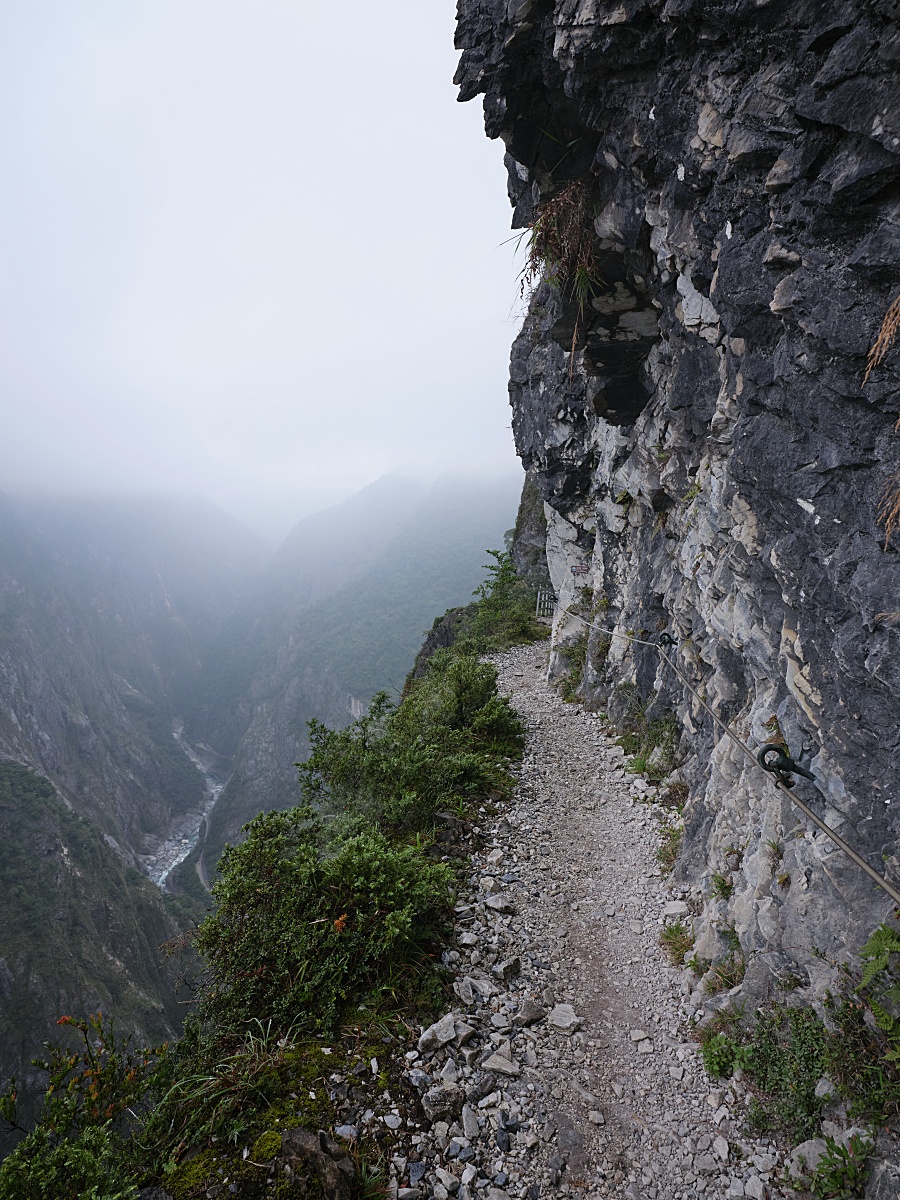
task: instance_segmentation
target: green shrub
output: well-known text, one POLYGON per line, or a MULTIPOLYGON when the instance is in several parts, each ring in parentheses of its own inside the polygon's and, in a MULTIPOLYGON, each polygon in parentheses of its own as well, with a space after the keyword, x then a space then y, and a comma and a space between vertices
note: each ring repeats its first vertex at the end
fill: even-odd
POLYGON ((758 1091, 750 1110, 751 1125, 758 1131, 787 1130, 795 1141, 804 1140, 817 1135, 825 1099, 816 1095, 816 1087, 822 1076, 828 1074, 828 1035, 821 1021, 811 1008, 784 1008, 777 1005, 766 1011, 757 1012, 754 1028, 744 1046, 743 1067, 758 1091))
POLYGON ((428 862, 416 847, 392 845, 376 828, 365 830, 336 844, 326 856, 320 852, 321 827, 306 808, 260 815, 246 827, 246 841, 225 851, 213 890, 218 909, 200 926, 195 944, 206 960, 209 974, 201 1004, 201 1015, 226 1029, 239 1029, 256 1017, 286 1028, 299 1023, 309 1029, 332 1029, 347 1004, 375 988, 393 964, 426 955, 447 915, 450 874, 446 867, 428 862))
POLYGON ((725 1033, 715 1033, 701 1041, 701 1054, 704 1065, 708 1073, 714 1077, 730 1076, 737 1065, 742 1048, 739 1042, 725 1033))
POLYGON ((305 800, 319 810, 343 817, 346 829, 363 820, 395 836, 429 829, 438 810, 462 807, 494 790, 506 790, 512 781, 504 768, 505 759, 520 755, 524 742, 524 727, 507 700, 496 693, 497 669, 472 656, 444 650, 434 655, 423 678, 412 681, 400 705, 394 705, 383 692, 374 698, 368 714, 342 730, 331 730, 315 720, 309 723, 311 754, 299 770, 305 800))
POLYGON ((542 640, 549 636, 549 628, 535 617, 536 591, 517 575, 510 554, 492 550, 487 552, 495 561, 485 565, 489 577, 473 594, 478 598, 473 615, 464 639, 476 653, 487 653, 504 649, 510 646, 542 640))
POLYGON ((123 1164, 122 1144, 109 1125, 91 1125, 77 1131, 70 1137, 58 1136, 42 1125, 27 1136, 0 1165, 0 1200, 132 1200, 138 1196, 138 1189, 123 1164))

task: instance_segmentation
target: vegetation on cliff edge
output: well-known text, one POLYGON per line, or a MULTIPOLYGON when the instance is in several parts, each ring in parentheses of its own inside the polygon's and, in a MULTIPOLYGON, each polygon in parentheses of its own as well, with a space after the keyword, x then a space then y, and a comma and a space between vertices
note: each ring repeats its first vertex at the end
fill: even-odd
POLYGON ((432 658, 423 677, 411 682, 399 704, 377 695, 367 715, 340 731, 311 722, 312 754, 300 770, 302 804, 288 811, 261 814, 245 828, 245 841, 224 853, 213 889, 217 907, 185 943, 200 952, 205 969, 195 981, 196 1003, 180 1040, 172 1046, 134 1051, 99 1014, 83 1021, 64 1018, 83 1038, 79 1049, 51 1045, 42 1067, 49 1081, 39 1122, 30 1131, 20 1127, 15 1080, 0 1100, 0 1117, 23 1138, 0 1167, 0 1200, 28 1200, 44 1196, 127 1200, 140 1184, 161 1183, 181 1200, 200 1195, 224 1179, 241 1180, 254 1164, 250 1151, 295 1126, 326 1128, 335 1123, 336 1103, 321 1081, 340 1064, 366 1060, 366 1024, 431 1016, 442 1000, 443 978, 435 956, 452 901, 453 869, 427 853, 435 823, 448 809, 458 818, 511 785, 507 764, 521 753, 525 731, 507 700, 498 694, 496 670, 478 659, 478 651, 537 637, 530 592, 519 585, 507 555, 496 553, 464 638, 432 658))

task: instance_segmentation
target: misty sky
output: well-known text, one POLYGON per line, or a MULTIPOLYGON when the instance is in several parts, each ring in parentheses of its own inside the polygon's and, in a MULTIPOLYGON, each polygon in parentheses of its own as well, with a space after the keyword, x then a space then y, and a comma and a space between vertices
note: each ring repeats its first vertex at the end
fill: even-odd
POLYGON ((298 516, 348 495, 390 469, 434 472, 448 466, 506 471, 516 468, 505 391, 517 287, 501 146, 484 138, 480 103, 458 105, 453 85, 455 0, 345 0, 340 5, 286 0, 6 0, 0 7, 0 490, 201 492, 271 533, 283 532, 298 516))

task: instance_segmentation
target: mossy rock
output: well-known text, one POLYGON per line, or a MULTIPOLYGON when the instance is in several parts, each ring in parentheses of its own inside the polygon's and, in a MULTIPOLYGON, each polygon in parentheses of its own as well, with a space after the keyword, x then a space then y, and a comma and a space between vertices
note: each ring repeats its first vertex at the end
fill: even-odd
POLYGON ((250 1157, 257 1163, 269 1162, 275 1159, 281 1149, 282 1143, 281 1133, 273 1130, 269 1130, 259 1136, 254 1143, 250 1152, 250 1157))

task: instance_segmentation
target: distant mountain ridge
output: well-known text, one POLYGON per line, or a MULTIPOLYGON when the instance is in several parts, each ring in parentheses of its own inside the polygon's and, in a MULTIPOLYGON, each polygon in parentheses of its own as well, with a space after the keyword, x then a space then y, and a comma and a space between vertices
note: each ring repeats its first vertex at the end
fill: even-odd
POLYGON ((436 613, 468 599, 481 577, 486 548, 499 545, 515 514, 516 481, 442 480, 432 486, 388 477, 341 504, 301 521, 274 556, 263 540, 206 501, 160 499, 53 501, 0 498, 0 771, 6 789, 0 802, 0 881, 10 882, 0 944, 0 1076, 15 1072, 27 1080, 30 1061, 54 1027, 60 1005, 77 1012, 101 1005, 149 1038, 166 1036, 179 1022, 172 980, 160 963, 156 945, 178 931, 178 919, 198 910, 189 898, 165 900, 140 872, 198 814, 207 794, 202 774, 174 736, 175 725, 228 782, 198 848, 170 879, 175 891, 204 898, 196 867, 202 849, 205 874, 212 875, 221 848, 260 810, 289 805, 297 800, 296 761, 306 753, 306 722, 314 716, 338 726, 359 715, 374 690, 399 688, 436 613))
POLYGON ((223 650, 219 665, 223 671, 254 668, 243 684, 247 722, 237 741, 234 708, 224 716, 232 723, 230 734, 207 722, 203 739, 235 756, 235 771, 213 814, 207 840, 206 867, 213 865, 226 842, 237 838, 241 825, 262 809, 293 804, 297 795, 295 762, 307 752, 306 723, 313 715, 336 727, 351 721, 377 690, 399 691, 435 614, 468 600, 483 576, 486 549, 500 545, 517 509, 518 481, 445 478, 427 488, 388 477, 343 504, 298 524, 263 575, 244 625, 244 641, 223 650))

